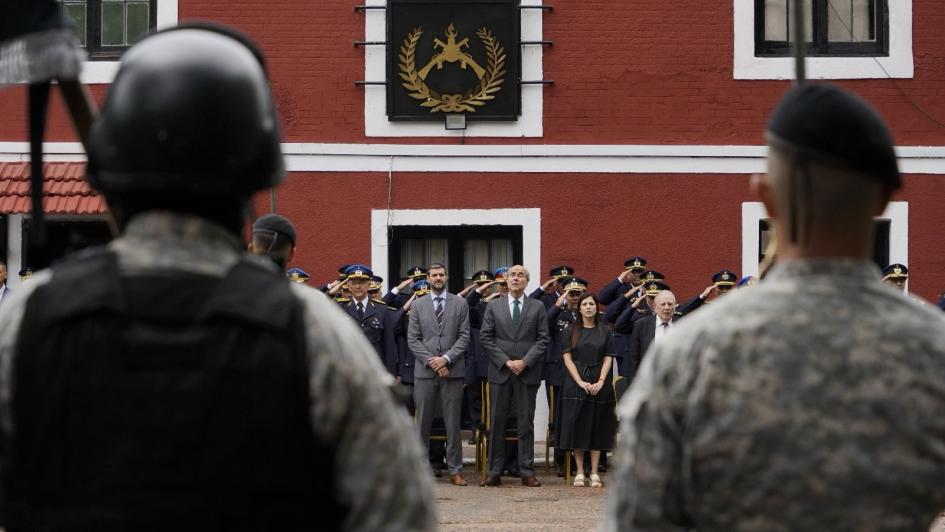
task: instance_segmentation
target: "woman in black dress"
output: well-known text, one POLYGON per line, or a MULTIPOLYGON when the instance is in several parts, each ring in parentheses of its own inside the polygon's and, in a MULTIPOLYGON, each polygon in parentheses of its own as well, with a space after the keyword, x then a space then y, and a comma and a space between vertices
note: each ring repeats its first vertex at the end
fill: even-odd
POLYGON ((577 473, 573 481, 573 486, 585 486, 584 453, 590 450, 591 466, 590 484, 593 488, 602 486, 598 471, 601 451, 612 450, 616 431, 615 399, 611 371, 615 354, 612 337, 600 314, 596 295, 586 292, 579 301, 580 321, 572 327, 570 338, 563 339, 570 342, 563 354, 564 363, 570 377, 564 380, 560 404, 561 421, 558 442, 560 448, 574 450, 577 473))

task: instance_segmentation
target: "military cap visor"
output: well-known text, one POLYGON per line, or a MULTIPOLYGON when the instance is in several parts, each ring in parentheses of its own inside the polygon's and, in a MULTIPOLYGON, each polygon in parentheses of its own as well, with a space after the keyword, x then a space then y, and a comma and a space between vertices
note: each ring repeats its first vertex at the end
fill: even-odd
POLYGON ((642 257, 634 257, 624 261, 624 267, 631 271, 646 271, 647 260, 642 257))
POLYGON ((904 279, 908 278, 909 272, 908 268, 905 265, 896 263, 888 266, 883 270, 883 274, 885 278, 892 279, 904 279))
POLYGON ((564 285, 562 289, 566 292, 583 292, 587 290, 588 284, 586 280, 580 278, 572 277, 563 280, 564 285))
POLYGON ((365 265, 357 264, 349 266, 345 272, 346 278, 350 280, 361 279, 370 280, 374 276, 373 272, 365 265))
POLYGON ((789 90, 778 104, 772 114, 765 133, 768 143, 773 147, 796 153, 810 160, 837 167, 849 169, 878 179, 895 189, 902 185, 891 133, 880 115, 864 100, 852 93, 835 85, 826 83, 806 83, 789 90))
POLYGON ((572 276, 575 271, 573 267, 565 265, 555 266, 549 271, 549 275, 557 280, 567 277, 572 276))

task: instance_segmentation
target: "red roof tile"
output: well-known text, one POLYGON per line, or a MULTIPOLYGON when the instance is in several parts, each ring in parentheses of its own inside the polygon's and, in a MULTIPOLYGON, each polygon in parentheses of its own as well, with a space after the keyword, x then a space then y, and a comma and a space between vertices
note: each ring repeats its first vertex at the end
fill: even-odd
MULTIPOLYGON (((101 214, 106 212, 106 206, 102 197, 92 190, 85 178, 85 162, 49 162, 44 164, 43 207, 47 214, 101 214)), ((31 212, 29 175, 29 162, 0 162, 0 214, 18 214, 31 212)))

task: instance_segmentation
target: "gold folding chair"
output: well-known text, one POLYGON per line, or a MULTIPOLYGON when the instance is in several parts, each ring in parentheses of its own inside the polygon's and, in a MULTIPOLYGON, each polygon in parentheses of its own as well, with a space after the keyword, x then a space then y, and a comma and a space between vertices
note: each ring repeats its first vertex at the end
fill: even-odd
POLYGON ((549 386, 549 419, 546 431, 545 446, 545 451, 546 473, 550 473, 550 454, 552 434, 552 429, 553 429, 556 410, 555 388, 553 386, 549 386))
MULTIPOLYGON (((483 397, 483 405, 482 410, 485 423, 485 431, 479 433, 477 440, 477 466, 480 470, 482 479, 485 480, 487 473, 488 441, 488 436, 491 431, 490 387, 488 382, 483 382, 482 385, 484 390, 483 397)), ((518 442, 517 428, 511 429, 507 428, 504 438, 505 442, 518 442)))

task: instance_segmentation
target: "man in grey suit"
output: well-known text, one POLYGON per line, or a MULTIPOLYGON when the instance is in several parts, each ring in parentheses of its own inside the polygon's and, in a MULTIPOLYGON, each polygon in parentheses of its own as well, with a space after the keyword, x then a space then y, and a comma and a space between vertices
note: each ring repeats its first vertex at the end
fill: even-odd
POLYGON ((7 267, 5 262, 0 261, 0 304, 2 304, 3 300, 11 296, 13 291, 8 287, 6 283, 7 279, 7 267))
POLYGON ((417 360, 414 366, 414 396, 421 439, 425 447, 429 444, 434 415, 437 404, 441 405, 447 433, 447 464, 452 485, 466 486, 467 482, 462 475, 462 461, 461 418, 465 363, 465 353, 470 337, 468 305, 465 299, 446 292, 448 274, 444 265, 436 263, 428 268, 427 277, 431 287, 431 293, 414 301, 411 308, 408 331, 408 345, 417 360))
POLYGON ((489 358, 488 376, 490 391, 491 426, 489 437, 487 476, 481 486, 498 486, 505 456, 505 431, 511 404, 516 408, 519 464, 523 485, 531 487, 541 486, 536 478, 533 461, 534 447, 534 418, 536 395, 542 378, 543 358, 550 339, 545 307, 541 301, 526 297, 524 292, 529 280, 529 271, 519 264, 509 269, 507 275, 508 293, 490 302, 485 311, 480 336, 481 350, 489 358))

